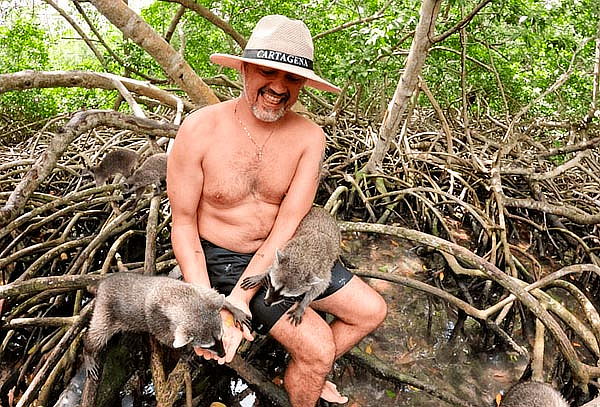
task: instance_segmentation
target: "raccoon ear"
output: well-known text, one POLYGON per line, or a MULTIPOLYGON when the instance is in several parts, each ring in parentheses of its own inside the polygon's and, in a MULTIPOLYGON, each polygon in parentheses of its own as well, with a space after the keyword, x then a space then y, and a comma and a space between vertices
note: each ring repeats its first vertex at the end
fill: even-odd
POLYGON ((180 348, 186 345, 191 342, 193 338, 192 337, 188 337, 182 332, 182 328, 181 327, 177 327, 174 333, 174 337, 173 348, 180 348))
POLYGON ((226 298, 224 294, 218 294, 217 299, 215 304, 218 309, 221 310, 219 309, 223 308, 226 298))
POLYGON ((323 282, 324 280, 324 279, 314 276, 313 277, 309 282, 308 284, 311 285, 317 285, 323 282))
POLYGON ((282 252, 281 252, 278 247, 275 252, 275 265, 277 265, 283 260, 284 256, 282 252))

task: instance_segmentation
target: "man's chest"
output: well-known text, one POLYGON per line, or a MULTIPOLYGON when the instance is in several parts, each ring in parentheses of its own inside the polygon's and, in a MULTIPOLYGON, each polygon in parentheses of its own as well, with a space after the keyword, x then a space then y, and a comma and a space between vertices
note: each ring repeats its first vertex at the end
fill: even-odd
POLYGON ((229 206, 251 199, 256 199, 275 204, 279 204, 287 192, 295 172, 301 154, 275 145, 265 147, 261 156, 254 148, 225 146, 224 145, 213 148, 202 161, 202 167, 204 178, 203 197, 215 205, 229 206))

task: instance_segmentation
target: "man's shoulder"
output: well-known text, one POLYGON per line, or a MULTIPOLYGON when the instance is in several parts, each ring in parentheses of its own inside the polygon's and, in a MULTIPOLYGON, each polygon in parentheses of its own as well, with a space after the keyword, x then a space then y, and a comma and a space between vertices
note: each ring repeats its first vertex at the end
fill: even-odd
POLYGON ((290 115, 290 119, 294 126, 299 129, 308 134, 322 134, 323 131, 321 127, 307 117, 301 114, 297 113, 291 110, 288 114, 290 115))
POLYGON ((195 137, 199 134, 204 135, 204 138, 213 134, 215 134, 220 125, 223 123, 224 118, 228 117, 228 111, 230 108, 228 101, 203 107, 189 114, 182 123, 180 130, 180 134, 186 134, 195 137))
POLYGON ((187 121, 196 122, 201 121, 205 122, 209 122, 218 120, 220 115, 226 114, 227 111, 231 110, 231 102, 230 101, 226 102, 223 102, 211 105, 208 105, 194 111, 187 116, 185 120, 187 121))

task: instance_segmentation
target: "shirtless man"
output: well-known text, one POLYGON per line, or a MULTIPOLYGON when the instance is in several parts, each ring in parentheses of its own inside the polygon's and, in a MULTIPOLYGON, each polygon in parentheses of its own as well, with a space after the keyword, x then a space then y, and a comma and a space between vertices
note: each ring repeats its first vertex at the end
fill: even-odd
MULTIPOLYGON (((242 57, 222 54, 211 55, 211 61, 240 70, 245 87, 240 98, 203 108, 188 116, 181 126, 168 159, 167 184, 173 219, 172 230, 173 249, 186 281, 213 287, 227 295, 230 302, 252 315, 256 332, 271 334, 289 353, 291 358, 284 377, 284 384, 293 407, 314 407, 320 397, 332 402, 343 403, 347 401, 326 378, 336 358, 348 351, 384 320, 388 308, 381 296, 360 279, 353 276, 339 263, 334 266, 331 286, 306 310, 301 325, 293 326, 285 314, 293 302, 268 307, 263 303, 265 289, 244 290, 239 286, 245 277, 265 272, 272 262, 277 248, 281 249, 292 236, 300 221, 310 209, 316 193, 325 145, 324 135, 320 127, 290 110, 304 85, 327 91, 340 90, 312 72, 313 45, 310 33, 304 23, 281 16, 266 16, 257 23, 242 57), (324 311, 336 317, 330 325, 315 311, 324 311)), ((251 341, 251 333, 233 326, 231 314, 223 310, 225 357, 220 359, 205 350, 195 349, 199 355, 225 363, 231 362, 243 337, 251 341)))

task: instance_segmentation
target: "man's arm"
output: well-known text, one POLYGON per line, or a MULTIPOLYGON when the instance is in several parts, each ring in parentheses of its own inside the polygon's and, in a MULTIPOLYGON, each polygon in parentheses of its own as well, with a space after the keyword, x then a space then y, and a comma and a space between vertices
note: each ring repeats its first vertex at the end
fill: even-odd
POLYGON ((203 134, 199 124, 201 112, 197 112, 185 119, 178 132, 173 147, 168 156, 167 171, 167 191, 172 213, 172 225, 171 238, 173 250, 185 280, 203 286, 210 287, 204 254, 200 241, 198 228, 197 209, 201 198, 203 185, 203 175, 201 163, 203 151, 202 144, 199 134, 203 134))

